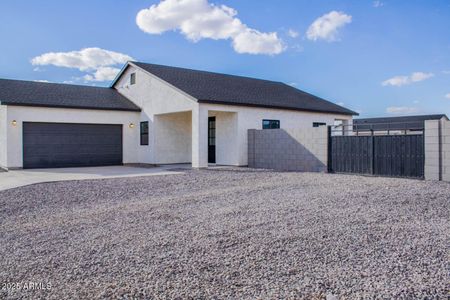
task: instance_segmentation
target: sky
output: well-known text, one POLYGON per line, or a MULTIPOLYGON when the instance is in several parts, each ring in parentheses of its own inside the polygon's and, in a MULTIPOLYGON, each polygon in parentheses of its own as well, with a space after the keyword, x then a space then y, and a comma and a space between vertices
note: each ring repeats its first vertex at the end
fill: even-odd
POLYGON ((285 0, 281 1, 269 0, 250 1, 234 0, 65 0, 6 0, 0 2, 0 78, 4 78, 102 86, 108 86, 126 61, 131 60, 281 81, 300 89, 359 112, 361 117, 389 116, 444 113, 450 116, 450 0, 285 0))

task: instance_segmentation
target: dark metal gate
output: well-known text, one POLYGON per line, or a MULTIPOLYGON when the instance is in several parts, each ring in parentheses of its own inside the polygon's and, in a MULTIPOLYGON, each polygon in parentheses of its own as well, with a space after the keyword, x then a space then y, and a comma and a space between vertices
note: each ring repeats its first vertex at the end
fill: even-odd
POLYGON ((372 129, 356 130, 351 124, 352 130, 347 130, 341 126, 337 129, 332 127, 329 128, 329 172, 344 173, 352 173, 373 175, 395 177, 420 178, 424 178, 424 130, 380 130, 376 131, 372 129))

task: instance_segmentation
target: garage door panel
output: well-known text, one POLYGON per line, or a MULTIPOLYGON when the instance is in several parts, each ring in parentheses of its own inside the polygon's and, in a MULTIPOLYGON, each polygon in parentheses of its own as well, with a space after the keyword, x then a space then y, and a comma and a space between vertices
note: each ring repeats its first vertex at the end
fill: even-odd
POLYGON ((77 137, 76 139, 62 141, 65 144, 61 144, 61 140, 65 140, 66 136, 58 138, 59 137, 39 138, 39 137, 27 139, 27 142, 34 145, 49 146, 65 146, 65 145, 73 147, 73 145, 87 145, 85 144, 102 146, 111 145, 115 145, 122 142, 120 138, 103 136, 88 138, 81 137, 77 137))
POLYGON ((41 123, 35 123, 25 122, 23 129, 23 148, 24 168, 72 167, 114 165, 118 165, 122 164, 122 125, 86 124, 41 123))
POLYGON ((67 153, 66 157, 67 156, 73 156, 74 146, 76 146, 76 152, 79 154, 85 154, 93 156, 98 155, 103 156, 108 155, 117 155, 122 153, 119 149, 115 149, 116 144, 98 145, 73 144, 71 145, 51 145, 35 144, 32 148, 28 147, 24 149, 24 155, 31 156, 37 156, 35 155, 43 156, 53 153, 53 156, 57 156, 57 154, 62 154, 67 153), (93 153, 92 149, 94 146, 97 153, 93 153), (55 149, 56 146, 59 149, 55 149))

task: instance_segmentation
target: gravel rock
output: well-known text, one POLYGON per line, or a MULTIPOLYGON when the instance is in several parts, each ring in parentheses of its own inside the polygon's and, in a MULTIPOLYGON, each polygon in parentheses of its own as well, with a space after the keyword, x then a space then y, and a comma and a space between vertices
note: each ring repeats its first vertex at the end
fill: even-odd
POLYGON ((448 247, 450 243, 450 184, 441 182, 312 173, 285 173, 245 169, 218 169, 212 170, 189 171, 181 175, 50 183, 34 185, 0 192, 0 299, 38 298, 59 299, 278 299, 330 299, 330 295, 340 299, 442 299, 448 291, 448 247), (24 283, 34 283, 36 288, 24 288, 24 283))

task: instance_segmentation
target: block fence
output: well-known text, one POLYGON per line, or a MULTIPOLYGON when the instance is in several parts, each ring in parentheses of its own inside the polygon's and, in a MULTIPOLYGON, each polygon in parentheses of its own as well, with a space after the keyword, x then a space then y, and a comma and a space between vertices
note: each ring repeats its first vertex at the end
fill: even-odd
MULTIPOLYGON (((248 166, 254 168, 264 168, 285 171, 322 172, 327 172, 328 156, 328 137, 327 128, 325 126, 317 128, 281 129, 259 130, 254 129, 248 130, 248 166)), ((425 131, 424 135, 425 151, 425 180, 441 180, 450 182, 450 121, 442 120, 430 120, 425 122, 425 131)))
POLYGON ((328 142, 327 127, 323 126, 316 128, 282 129, 272 129, 260 130, 252 129, 248 130, 248 166, 254 168, 263 168, 286 171, 323 172, 327 172, 328 152, 328 142))
POLYGON ((450 181, 450 121, 442 120, 430 120, 425 122, 425 180, 437 180, 450 181))

